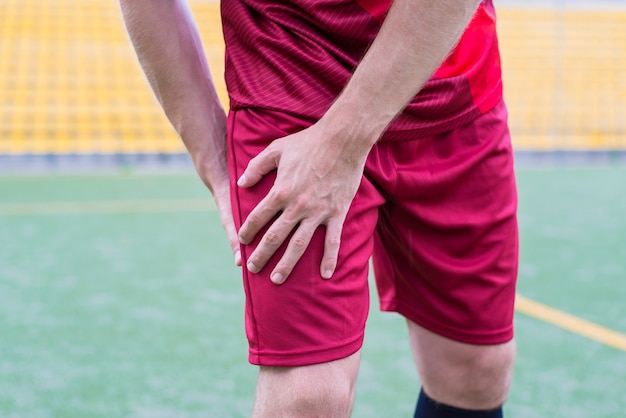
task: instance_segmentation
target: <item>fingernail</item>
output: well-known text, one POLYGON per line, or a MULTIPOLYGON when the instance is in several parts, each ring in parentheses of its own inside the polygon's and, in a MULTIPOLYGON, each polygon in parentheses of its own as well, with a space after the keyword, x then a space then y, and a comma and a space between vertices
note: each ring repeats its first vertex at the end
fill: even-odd
POLYGON ((271 279, 273 283, 277 284, 281 284, 283 280, 283 276, 281 273, 277 272, 276 272, 271 275, 271 279))
POLYGON ((242 263, 241 252, 238 250, 237 250, 234 255, 235 261, 235 265, 240 266, 242 263))
POLYGON ((245 174, 241 174, 243 175, 238 179, 237 183, 240 187, 241 186, 244 184, 246 177, 245 179, 245 174))
POLYGON ((250 272, 254 273, 258 273, 259 271, 258 267, 254 264, 252 262, 248 262, 247 264, 247 268, 250 272))
POLYGON ((332 277, 333 271, 329 269, 327 270, 325 270, 322 276, 325 279, 330 279, 332 277))

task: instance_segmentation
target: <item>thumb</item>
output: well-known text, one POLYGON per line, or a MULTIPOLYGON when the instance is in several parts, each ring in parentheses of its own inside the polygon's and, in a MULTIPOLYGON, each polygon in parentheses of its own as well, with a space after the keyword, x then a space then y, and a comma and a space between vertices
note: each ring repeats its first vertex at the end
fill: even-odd
POLYGON ((273 142, 264 150, 257 155, 257 156, 250 160, 242 175, 238 178, 237 185, 240 187, 247 188, 253 186, 261 180, 263 176, 270 172, 278 167, 278 163, 280 158, 280 154, 273 142))

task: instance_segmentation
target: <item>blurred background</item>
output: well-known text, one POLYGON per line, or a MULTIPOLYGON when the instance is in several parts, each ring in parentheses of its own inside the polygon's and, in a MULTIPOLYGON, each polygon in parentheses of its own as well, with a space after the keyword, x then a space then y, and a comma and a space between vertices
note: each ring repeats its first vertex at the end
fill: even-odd
MULTIPOLYGON (((3 168, 23 168, 25 164, 78 163, 77 156, 92 156, 90 163, 147 161, 159 155, 158 161, 177 160, 184 150, 146 86, 120 20, 117 2, 102 0, 1 0, 0 19, 2 35, 0 65, 0 156, 3 168)), ((535 158, 581 154, 583 159, 604 157, 622 159, 626 144, 626 27, 623 2, 562 1, 497 1, 506 93, 515 147, 520 154, 532 153, 535 158)), ((199 24, 222 100, 227 105, 222 78, 223 50, 217 1, 190 1, 199 24)))
MULTIPOLYGON (((243 298, 240 279, 208 192, 195 176, 187 155, 147 86, 125 32, 116 0, 0 0, 0 417, 244 417, 250 414, 256 371, 246 364, 247 347, 243 330, 243 298)), ((507 416, 514 418, 623 418, 626 414, 626 184, 626 0, 578 1, 496 0, 505 88, 517 165, 520 200, 521 256, 516 324, 519 355, 507 416)), ((373 302, 363 356, 354 417, 410 416, 418 386, 401 319, 378 312, 373 302)), ((217 1, 190 0, 224 107, 228 105, 223 82, 223 48, 217 1)))

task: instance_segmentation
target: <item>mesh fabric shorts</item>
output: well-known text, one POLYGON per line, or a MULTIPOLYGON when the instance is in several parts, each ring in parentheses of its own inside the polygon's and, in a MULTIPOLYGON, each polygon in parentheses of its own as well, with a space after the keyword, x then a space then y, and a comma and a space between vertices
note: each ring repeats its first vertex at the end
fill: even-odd
MULTIPOLYGON (((382 311, 395 311, 422 326, 445 337, 470 344, 500 344, 513 338, 513 316, 518 257, 517 203, 512 154, 505 107, 503 103, 473 122, 452 131, 430 137, 399 141, 383 139, 376 144, 369 155, 361 184, 344 225, 337 270, 331 280, 321 279, 319 268, 323 252, 324 228, 319 228, 306 252, 284 284, 278 287, 270 282, 269 275, 284 250, 284 246, 258 275, 242 269, 246 299, 245 323, 251 363, 268 366, 298 366, 335 360, 352 354, 361 348, 369 308, 368 267, 372 257, 382 311)), ((231 172, 233 213, 238 227, 273 185, 274 175, 270 174, 252 189, 240 189, 234 183, 251 159, 275 139, 306 128, 309 123, 282 113, 247 109, 232 112, 229 116, 229 164, 231 172)), ((254 242, 242 248, 243 262, 259 242, 260 233, 254 242)))

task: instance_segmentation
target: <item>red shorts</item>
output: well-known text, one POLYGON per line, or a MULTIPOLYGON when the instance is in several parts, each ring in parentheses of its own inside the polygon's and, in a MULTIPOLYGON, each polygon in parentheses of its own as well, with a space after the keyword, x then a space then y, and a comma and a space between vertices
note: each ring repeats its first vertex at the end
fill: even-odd
MULTIPOLYGON (((276 287, 268 277, 284 250, 284 246, 258 275, 242 269, 246 299, 245 323, 251 363, 268 366, 297 366, 337 360, 358 351, 362 344, 369 306, 368 263, 372 256, 381 310, 395 311, 425 328, 445 337, 470 344, 500 344, 513 338, 513 313, 518 260, 517 203, 512 154, 505 107, 503 103, 468 125, 443 134, 406 141, 381 140, 373 148, 368 158, 362 182, 345 221, 337 269, 331 280, 323 280, 320 275, 320 264, 323 252, 324 228, 319 228, 306 252, 284 284, 276 287)), ((242 173, 248 162, 273 140, 307 127, 309 123, 282 113, 246 109, 229 114, 229 164, 231 172, 233 213, 238 228, 271 187, 275 177, 271 173, 252 189, 240 189, 234 182, 242 173)), ((260 234, 254 242, 242 248, 243 262, 259 242, 260 234)))

